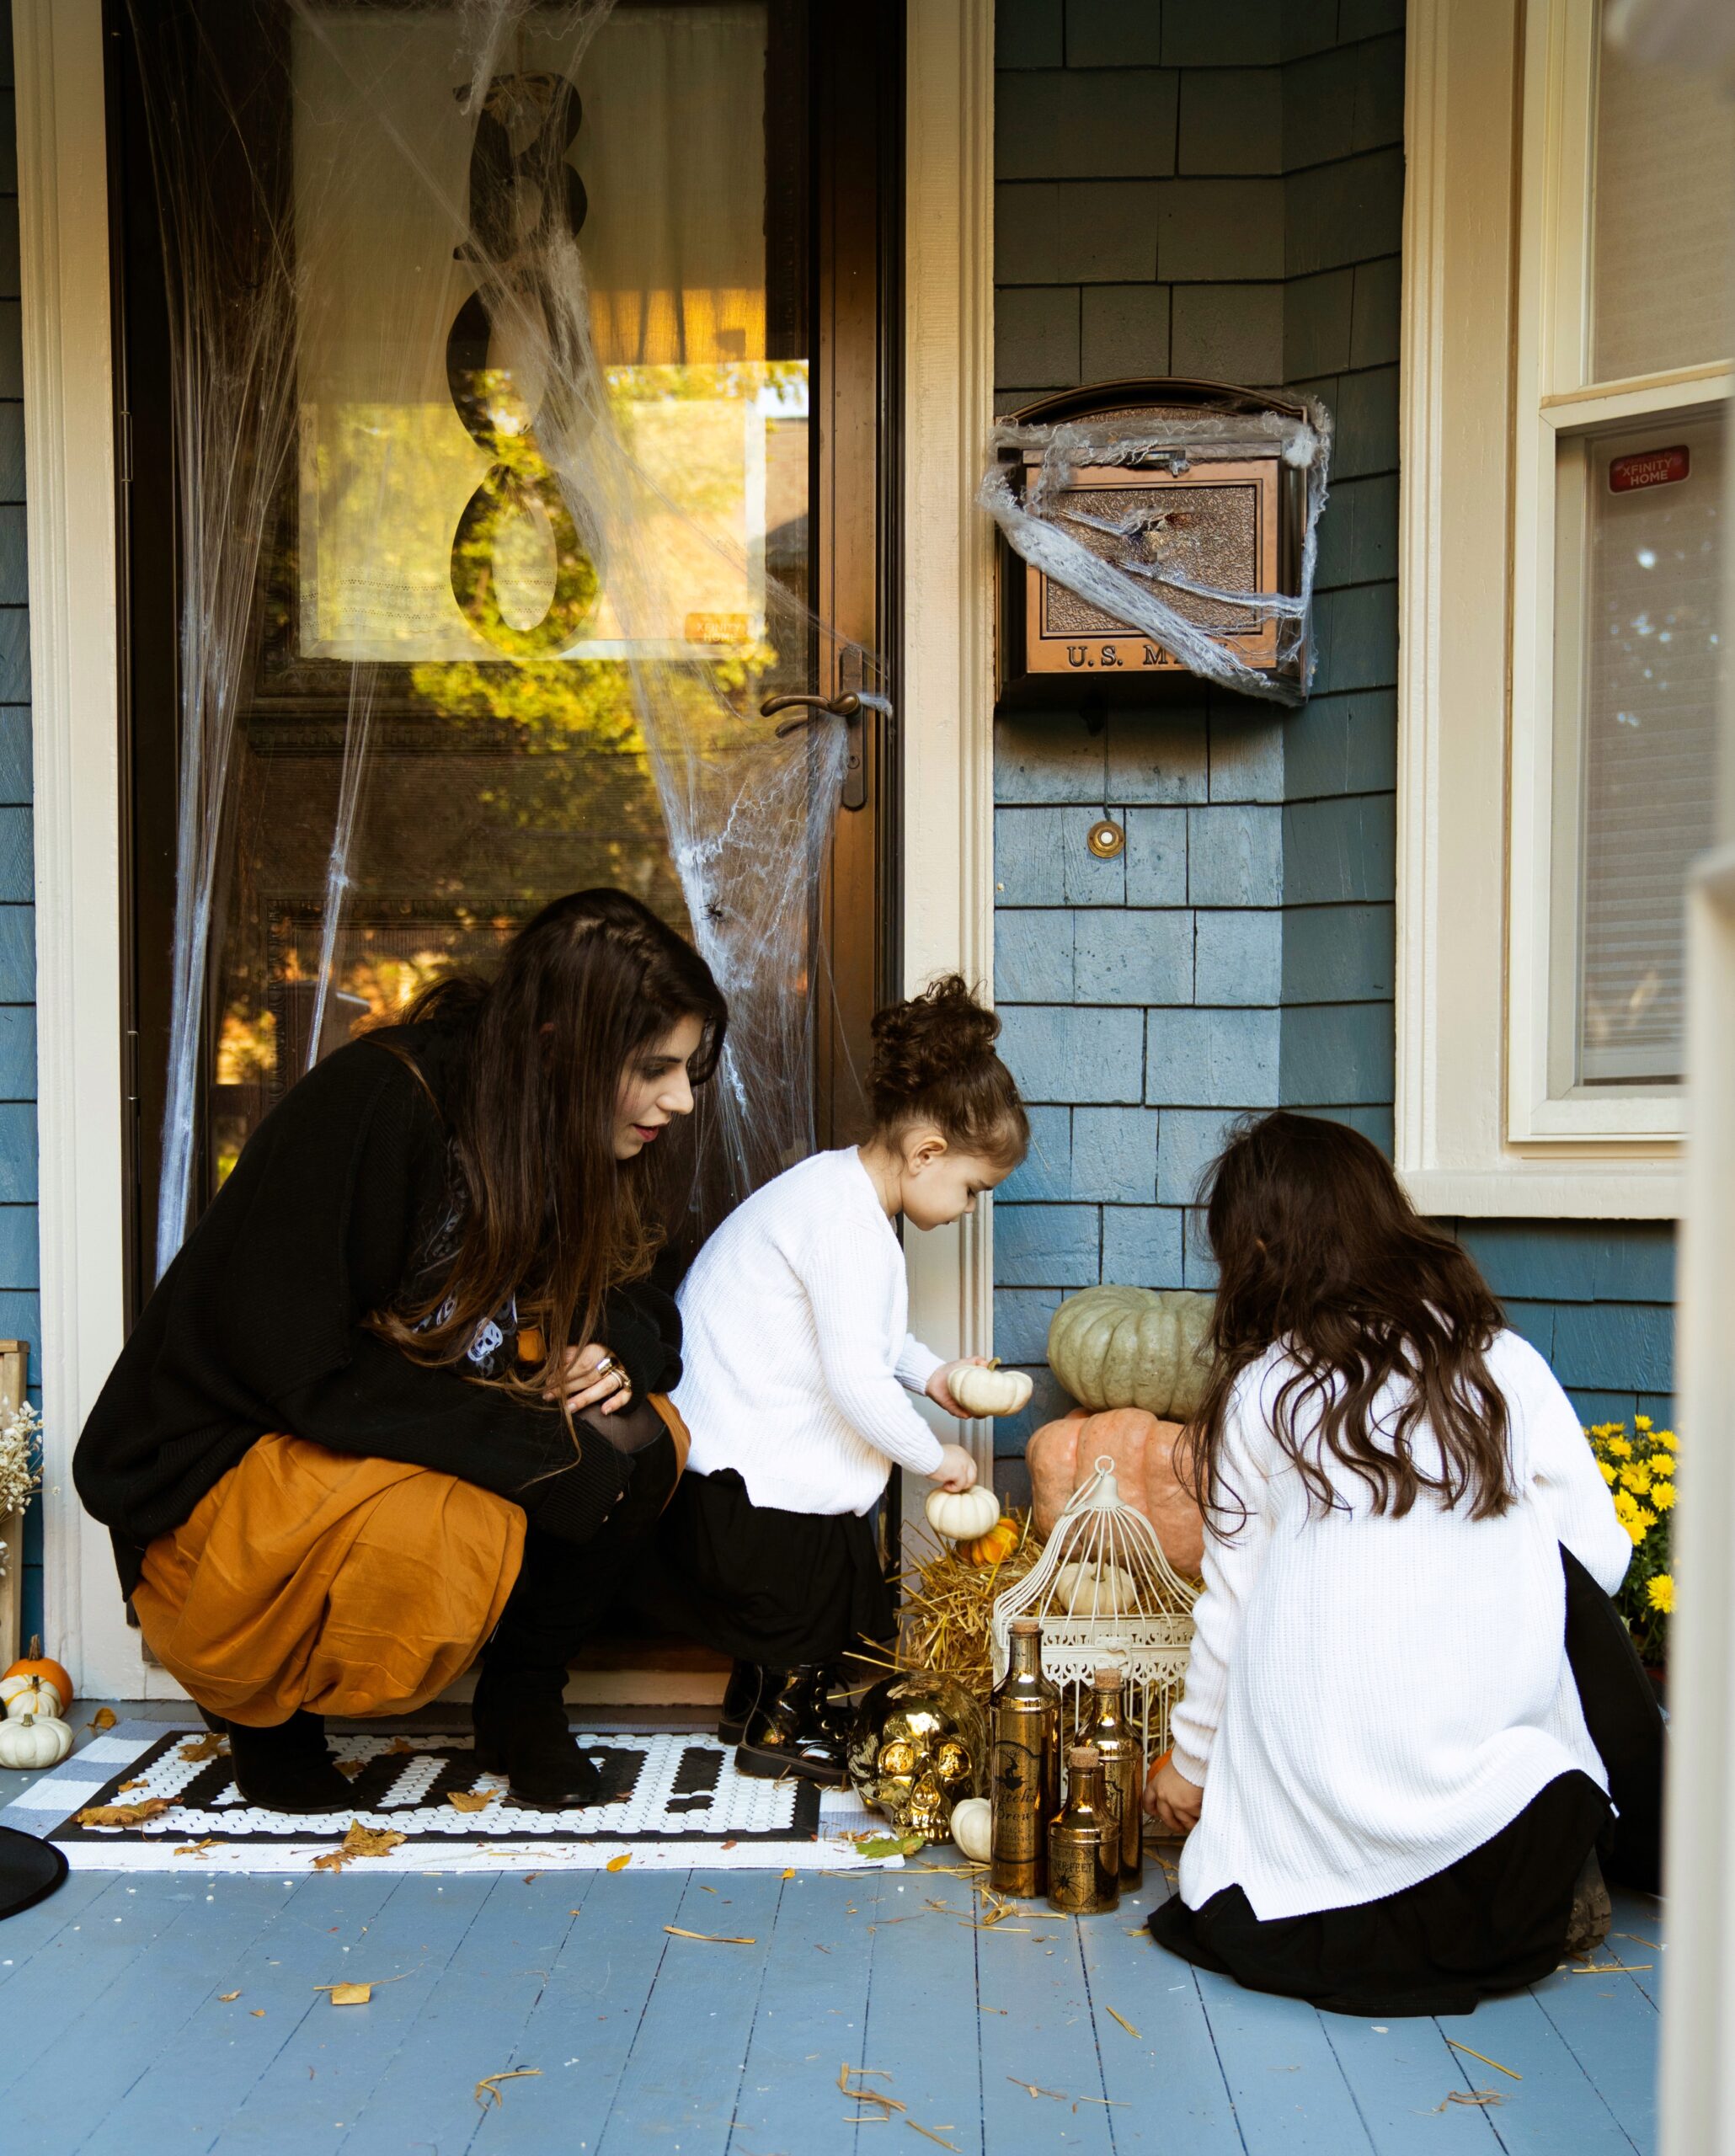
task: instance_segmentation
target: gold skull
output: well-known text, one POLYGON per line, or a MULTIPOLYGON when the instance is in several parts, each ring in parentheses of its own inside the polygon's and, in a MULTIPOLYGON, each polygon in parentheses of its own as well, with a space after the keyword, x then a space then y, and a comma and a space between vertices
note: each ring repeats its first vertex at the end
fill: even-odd
POLYGON ((916 1671, 881 1680, 865 1695, 857 1716, 847 1754, 850 1774, 856 1790, 867 1804, 886 1815, 895 1830, 937 1840, 949 1830, 953 1806, 985 1788, 986 1723, 980 1705, 962 1685, 943 1676, 916 1671))

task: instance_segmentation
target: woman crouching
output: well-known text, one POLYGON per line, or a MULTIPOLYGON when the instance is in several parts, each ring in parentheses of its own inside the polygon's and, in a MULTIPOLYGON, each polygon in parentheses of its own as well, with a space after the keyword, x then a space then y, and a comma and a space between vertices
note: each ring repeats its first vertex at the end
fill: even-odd
POLYGON ((637 899, 606 889, 557 899, 516 935, 492 985, 453 979, 423 994, 404 1022, 344 1046, 297 1084, 259 1128, 152 1295, 83 1431, 73 1467, 81 1500, 113 1533, 121 1581, 148 1645, 229 1742, 238 1785, 248 1802, 295 1812, 346 1809, 353 1795, 326 1750, 322 1716, 404 1713, 433 1698, 482 1654, 473 1709, 478 1766, 507 1774, 515 1801, 549 1808, 590 1801, 600 1783, 571 1736, 562 1699, 566 1669, 675 1485, 686 1434, 665 1396, 680 1378, 678 1312, 646 1279, 657 1245, 654 1148, 716 1067, 727 1009, 702 960, 637 899))

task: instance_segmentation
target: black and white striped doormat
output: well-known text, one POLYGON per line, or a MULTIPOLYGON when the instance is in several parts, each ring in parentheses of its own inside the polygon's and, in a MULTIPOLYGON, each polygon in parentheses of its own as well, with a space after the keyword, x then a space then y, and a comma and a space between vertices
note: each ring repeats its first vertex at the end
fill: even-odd
POLYGON ((578 1739, 604 1778, 603 1803, 553 1813, 509 1803, 504 1778, 477 1770, 469 1732, 336 1736, 333 1754, 354 1782, 355 1811, 316 1820, 248 1806, 234 1784, 227 1754, 203 1730, 130 1721, 99 1735, 0 1811, 0 1821, 59 1844, 74 1869, 293 1872, 372 1837, 403 1837, 344 1861, 398 1870, 617 1868, 854 1868, 884 1861, 862 1854, 851 1838, 882 1828, 850 1792, 820 1791, 807 1782, 753 1780, 735 1773, 732 1753, 708 1737, 679 1732, 581 1732, 578 1739), (79 1815, 107 1807, 130 1807, 146 1815, 127 1823, 98 1823, 79 1815))

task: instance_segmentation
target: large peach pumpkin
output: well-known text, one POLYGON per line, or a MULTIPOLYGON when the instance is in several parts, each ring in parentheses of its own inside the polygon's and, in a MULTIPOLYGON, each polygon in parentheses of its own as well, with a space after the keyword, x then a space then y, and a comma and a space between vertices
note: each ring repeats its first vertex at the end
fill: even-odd
POLYGON ((1198 1508, 1178 1475, 1174 1454, 1183 1427, 1134 1407, 1093 1412, 1080 1407, 1037 1430, 1026 1444, 1035 1527, 1044 1535, 1049 1532, 1073 1492, 1092 1475, 1097 1459, 1106 1456, 1113 1462, 1122 1499, 1150 1521, 1169 1562, 1184 1574, 1197 1575, 1202 1561, 1203 1531, 1198 1508))

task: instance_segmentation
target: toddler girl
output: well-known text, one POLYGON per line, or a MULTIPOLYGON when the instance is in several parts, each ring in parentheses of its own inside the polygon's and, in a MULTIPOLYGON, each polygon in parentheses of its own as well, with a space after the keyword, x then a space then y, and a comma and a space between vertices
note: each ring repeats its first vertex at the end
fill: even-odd
POLYGON ((1207 1536, 1195 1637, 1170 1758, 1152 1769, 1146 1806, 1186 1839, 1177 1895, 1148 1919, 1161 1945, 1252 1987, 1375 2016, 1470 2011, 1479 1996, 1535 1981, 1608 1922, 1595 1847, 1611 1818, 1607 1780, 1566 1654, 1562 1545, 1608 1592, 1618 1588, 1631 1550, 1574 1412, 1540 1354, 1509 1329, 1469 1257, 1411 1209, 1388 1163, 1369 1142, 1337 1123, 1279 1112, 1242 1131, 1216 1164, 1207 1218, 1219 1271, 1214 1375, 1190 1436, 1207 1536))
POLYGON ((873 1516, 894 1463, 955 1491, 975 1480, 970 1454, 939 1440, 905 1396, 921 1392, 962 1418, 946 1383, 953 1369, 907 1332, 907 1278, 894 1223, 900 1215, 924 1231, 963 1217, 1022 1159, 1029 1129, 1013 1080, 994 1049, 1000 1023, 953 975, 876 1016, 868 1089, 874 1129, 865 1145, 819 1154, 787 1171, 745 1201, 702 1250, 681 1290, 685 1373, 674 1400, 693 1438, 687 1472, 665 1518, 659 1570, 663 1616, 737 1657, 720 1730, 744 1773, 768 1778, 790 1772, 834 1785, 844 1780, 841 1736, 826 1706, 838 1660, 854 1638, 884 1641, 894 1630, 894 1609, 877 1550, 873 1516))

